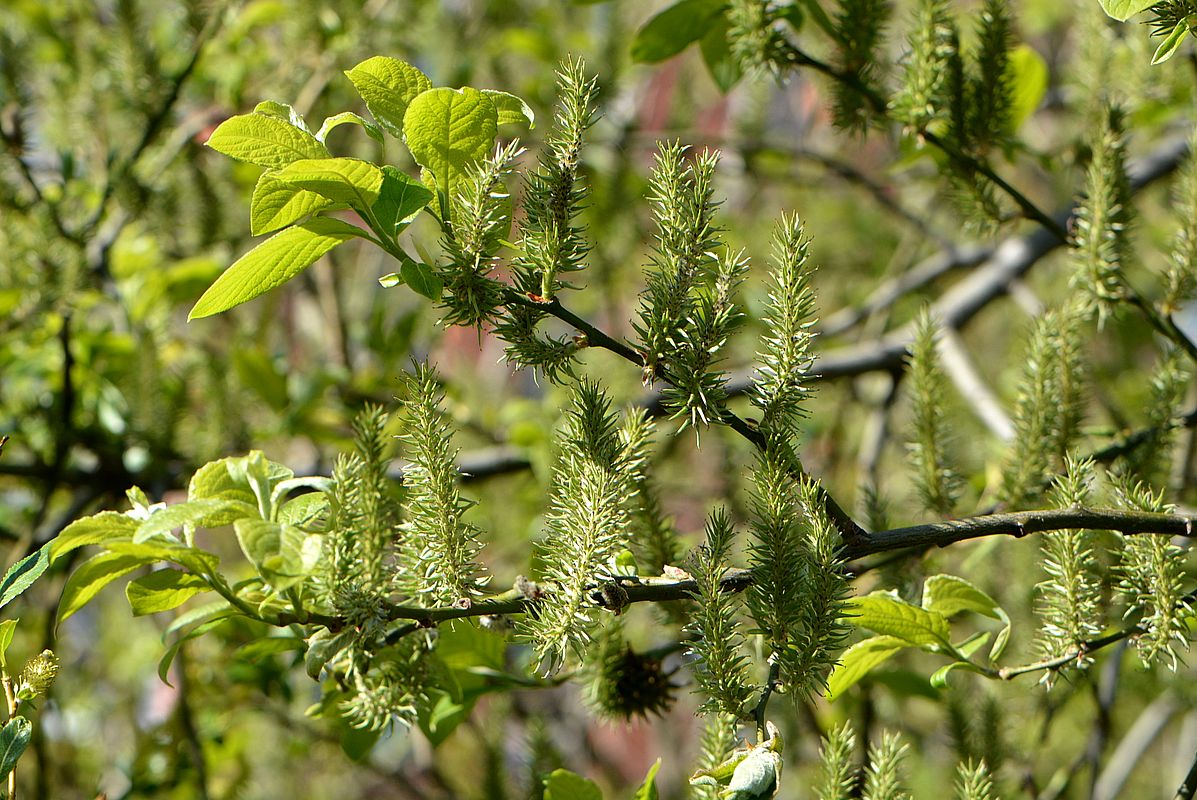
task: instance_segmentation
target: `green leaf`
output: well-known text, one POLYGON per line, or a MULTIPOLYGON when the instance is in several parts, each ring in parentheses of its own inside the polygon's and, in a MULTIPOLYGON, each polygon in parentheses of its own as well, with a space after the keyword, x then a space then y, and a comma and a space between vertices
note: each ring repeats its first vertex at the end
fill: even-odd
POLYGON ((306 650, 306 643, 301 639, 288 636, 270 636, 251 641, 237 649, 235 653, 238 658, 253 663, 257 663, 270 656, 288 652, 306 650))
POLYGON ((132 538, 132 543, 141 543, 157 537, 162 537, 177 528, 216 527, 231 513, 244 511, 244 505, 236 501, 214 499, 188 500, 163 508, 153 513, 138 526, 132 538), (212 525, 213 520, 219 521, 217 525, 212 525))
POLYGON ((25 591, 45 572, 51 561, 50 556, 53 540, 41 547, 36 551, 17 562, 8 570, 0 584, 0 607, 5 606, 25 591))
POLYGON ((1048 65, 1042 56, 1030 46, 1023 44, 1011 50, 1008 72, 1011 77, 1012 99, 1010 118, 1010 132, 1014 133, 1031 117, 1042 101, 1047 91, 1049 78, 1048 65))
POLYGON ((930 685, 938 689, 942 689, 947 687, 949 674, 958 669, 963 669, 980 674, 984 672, 978 666, 967 661, 955 661, 937 670, 930 678, 930 685))
POLYGON ((924 581, 922 607, 927 610, 936 612, 949 618, 962 611, 972 611, 994 619, 1000 619, 1000 610, 996 602, 990 596, 962 578, 945 574, 938 574, 929 577, 924 581))
POLYGON ((322 549, 322 537, 318 534, 309 534, 296 526, 261 520, 243 519, 237 521, 234 526, 241 549, 265 580, 274 588, 280 590, 296 585, 309 576, 321 557, 322 549))
POLYGON ((104 511, 89 517, 82 518, 71 523, 51 542, 50 561, 56 561, 64 555, 81 547, 94 544, 105 544, 111 541, 130 541, 140 522, 125 514, 112 511, 104 511))
POLYGON ((311 134, 276 116, 260 113, 233 116, 220 124, 213 132, 207 142, 208 146, 227 156, 268 168, 281 168, 297 160, 329 157, 328 149, 311 134))
POLYGON ((412 100, 432 87, 431 82, 420 70, 398 59, 380 56, 376 56, 360 63, 345 73, 380 126, 397 139, 403 135, 405 113, 412 100))
POLYGON ((404 119, 405 141, 415 160, 429 172, 443 198, 451 197, 456 185, 473 163, 488 156, 493 148, 497 133, 498 113, 494 103, 486 93, 467 87, 460 89, 439 88, 429 90, 416 97, 408 106, 404 119))
POLYGON ((135 616, 142 616, 176 608, 192 597, 211 588, 203 578, 195 574, 174 569, 167 568, 152 572, 148 575, 131 581, 126 588, 126 595, 135 616))
POLYGON ((381 129, 376 125, 366 120, 354 112, 341 112, 325 119, 315 136, 318 141, 325 144, 328 134, 335 128, 345 124, 352 124, 360 126, 368 135, 382 145, 384 141, 381 129))
POLYGON ((325 158, 295 161, 276 173, 275 179, 298 188, 314 192, 333 202, 347 204, 360 212, 370 209, 377 200, 383 179, 382 170, 371 163, 354 158, 325 158))
POLYGON ((199 299, 189 315, 189 320, 210 316, 233 308, 285 283, 339 244, 364 233, 361 229, 336 219, 318 217, 276 234, 243 256, 226 270, 199 299))
POLYGON ((1132 16, 1148 9, 1154 4, 1157 0, 1100 0, 1103 10, 1111 17, 1120 21, 1124 21, 1132 16))
POLYGON ((70 576, 65 584, 59 604, 56 625, 60 625, 94 598, 98 592, 110 583, 128 573, 155 560, 130 554, 107 552, 95 556, 81 564, 70 576))
POLYGON ((432 300, 440 300, 443 288, 443 281, 433 270, 429 265, 409 259, 403 259, 400 270, 400 277, 414 292, 432 300))
POLYGON ((1188 22, 1182 18, 1156 50, 1151 62, 1152 65, 1160 64, 1170 59, 1179 49, 1188 34, 1188 22))
POLYGON ((543 800, 602 800, 601 792, 596 784, 592 781, 565 769, 558 769, 543 778, 545 790, 543 800))
POLYGON ((277 118, 311 135, 311 130, 301 114, 291 105, 269 100, 258 102, 254 109, 254 113, 261 114, 277 118))
POLYGON ((845 691, 858 682, 874 668, 899 651, 910 646, 906 640, 892 636, 881 635, 868 638, 856 643, 843 653, 838 664, 829 676, 827 694, 828 700, 833 701, 843 695, 845 691))
POLYGON ((190 625, 205 623, 226 618, 239 613, 227 600, 222 598, 192 608, 176 616, 165 629, 162 635, 163 643, 172 634, 190 625))
POLYGON ((18 619, 7 619, 0 623, 0 667, 7 669, 6 653, 12 641, 18 619))
POLYGON ((19 759, 29 744, 32 731, 32 723, 27 717, 17 716, 10 719, 0 731, 0 780, 5 780, 15 767, 19 759))
POLYGON ((514 124, 527 124, 530 129, 535 129, 535 114, 531 107, 521 98, 510 93, 494 90, 485 89, 481 91, 489 97, 494 104, 497 112, 497 120, 499 125, 514 124))
POLYGON ((307 651, 305 655, 305 672, 314 680, 318 680, 321 672, 328 661, 343 649, 355 633, 351 630, 345 630, 335 634, 326 628, 321 628, 307 639, 307 651))
POLYGON ((301 526, 306 526, 326 511, 329 507, 329 499, 325 494, 318 492, 311 492, 299 496, 287 502, 279 509, 276 519, 279 523, 301 526))
POLYGON ((632 61, 651 63, 662 61, 679 53, 692 43, 704 37, 716 23, 726 5, 725 0, 682 0, 656 15, 636 33, 631 46, 632 61))
POLYGON ((169 646, 159 661, 157 669, 157 673, 161 681, 168 686, 172 686, 168 679, 169 669, 180 648, 188 641, 203 635, 222 624, 233 614, 229 614, 210 620, 199 625, 179 638, 169 646))
POLYGON ((305 218, 318 211, 334 207, 334 203, 319 194, 279 180, 277 170, 268 170, 260 176, 251 197, 250 210, 251 233, 256 236, 265 234, 288 226, 305 218))
POLYGON ((278 508, 289 494, 297 489, 312 489, 319 493, 326 495, 332 492, 335 485, 332 479, 319 476, 290 478, 280 481, 274 485, 270 495, 272 508, 278 508))
POLYGON ((1000 656, 1008 642, 1012 623, 1008 615, 993 598, 964 579, 954 576, 941 574, 927 578, 924 584, 923 606, 928 610, 937 612, 949 618, 961 611, 971 611, 1004 623, 1003 628, 995 638, 990 654, 990 659, 995 660, 1000 656))
POLYGON ((474 703, 470 701, 455 700, 450 693, 440 689, 430 689, 429 694, 430 702, 420 708, 418 716, 418 725, 434 749, 443 743, 466 718, 474 703))
POLYGON ((195 547, 159 542, 134 543, 114 542, 108 546, 109 552, 138 557, 146 564, 152 564, 160 561, 175 563, 199 574, 211 574, 216 572, 220 561, 218 556, 195 547))
POLYGON ((732 53, 728 37, 730 26, 726 18, 720 16, 700 41, 700 50, 705 64, 710 75, 721 92, 726 93, 742 78, 743 73, 738 60, 732 53))
POLYGON ((851 617, 852 623, 880 634, 894 636, 918 647, 951 648, 949 623, 946 616, 911 605, 901 600, 894 594, 883 592, 875 592, 867 596, 850 599, 846 604, 845 615, 851 617))
POLYGON ((656 777, 663 760, 659 757, 650 768, 642 784, 631 800, 659 800, 659 793, 656 783, 656 777))
POLYGON ((373 214, 384 232, 392 236, 396 235, 419 214, 432 198, 433 194, 427 187, 391 166, 382 166, 383 179, 378 198, 372 208, 373 214))

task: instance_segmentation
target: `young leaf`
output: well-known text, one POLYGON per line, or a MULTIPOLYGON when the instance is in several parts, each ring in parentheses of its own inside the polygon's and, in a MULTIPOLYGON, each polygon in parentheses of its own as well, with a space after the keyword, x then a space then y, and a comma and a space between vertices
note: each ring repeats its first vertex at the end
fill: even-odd
POLYGON ((159 510, 152 514, 138 526, 132 537, 132 543, 141 543, 157 537, 162 537, 178 527, 210 527, 212 520, 222 520, 230 513, 244 510, 244 505, 239 502, 213 499, 203 499, 175 504, 159 510))
POLYGON ((726 94, 744 76, 739 60, 733 54, 728 38, 730 26, 726 19, 718 19, 700 40, 700 51, 708 71, 720 91, 726 94))
POLYGON ((29 744, 32 732, 32 723, 28 718, 21 716, 15 716, 8 721, 0 731, 0 780, 5 780, 15 767, 18 760, 29 744))
POLYGON ((126 595, 135 617, 174 609, 195 595, 211 588, 203 578, 197 575, 179 570, 167 568, 152 572, 148 575, 131 581, 126 588, 126 595))
POLYGON ((354 124, 360 126, 372 138, 380 144, 384 143, 382 132, 379 127, 352 112, 341 112, 325 119, 315 136, 318 141, 325 143, 327 137, 332 130, 344 124, 354 124))
POLYGON ((233 523, 239 543, 246 556, 273 588, 281 590, 291 587, 305 579, 315 567, 321 555, 321 536, 314 534, 309 534, 297 527, 263 520, 243 519, 233 523))
POLYGON ((653 17, 645 26, 638 31, 631 45, 631 57, 635 62, 652 63, 662 61, 679 53, 692 43, 703 38, 715 24, 725 5, 724 0, 681 0, 653 17))
POLYGON ((204 293, 190 312, 189 320, 210 316, 233 308, 285 283, 336 246, 356 236, 365 235, 360 228, 335 219, 319 217, 280 232, 256 247, 228 268, 204 293))
POLYGON ((383 180, 379 190, 378 198, 371 210, 383 231, 392 236, 397 235, 401 229, 413 220, 432 198, 433 194, 427 187, 391 166, 382 166, 383 180))
POLYGON ((0 623, 0 668, 7 668, 6 652, 12 641, 18 619, 7 619, 0 623))
POLYGON ((105 511, 97 514, 74 521, 50 542, 50 561, 56 561, 64 555, 81 547, 94 544, 103 544, 113 541, 129 541, 139 526, 139 521, 125 514, 112 511, 105 511))
POLYGON ((345 73, 380 126, 394 137, 399 138, 403 135, 405 112, 413 99, 431 87, 431 82, 420 70, 398 59, 380 56, 376 56, 360 63, 345 73))
POLYGON ((33 553, 23 558, 11 567, 0 582, 0 607, 5 606, 31 586, 44 572, 50 563, 51 543, 47 543, 33 553))
POLYGON ((440 300, 443 289, 443 281, 428 265, 409 259, 404 259, 401 265, 400 274, 402 281, 408 285, 415 292, 431 300, 440 300))
POLYGON ((567 770, 563 769, 558 769, 544 777, 544 800, 602 800, 602 795, 597 785, 592 781, 567 770))
POLYGON ((829 677, 826 695, 829 701, 833 701, 858 682, 875 667, 887 660, 900 650, 911 646, 906 639, 885 635, 881 635, 864 639, 846 650, 841 657, 839 665, 833 670, 829 677))
POLYGON ((107 546, 110 553, 127 555, 139 558, 144 565, 162 561, 174 563, 200 574, 211 574, 217 570, 220 560, 219 556, 194 547, 157 542, 149 543, 114 542, 107 546))
POLYGON ((1130 17, 1148 9, 1155 4, 1156 0, 1099 0, 1103 9, 1110 17, 1120 21, 1125 21, 1130 17))
POLYGON ((478 90, 467 87, 461 89, 439 88, 423 92, 410 103, 404 116, 405 141, 415 160, 430 173, 438 190, 446 198, 452 196, 456 183, 464 178, 468 169, 474 162, 486 158, 493 148, 497 133, 498 110, 489 96, 478 90))
POLYGON ((155 560, 135 555, 109 552, 97 555, 83 563, 68 579, 64 587, 58 610, 56 625, 60 625, 94 598, 106 585, 137 568, 155 560))
POLYGON ((260 113, 233 116, 222 123, 213 131, 206 144, 213 149, 235 159, 270 168, 281 168, 296 160, 328 158, 329 154, 326 148, 311 134, 277 117, 260 113))
POLYGON ((631 800, 659 800, 659 792, 656 783, 656 775, 660 768, 662 762, 661 758, 657 758, 653 765, 650 767, 642 784, 631 800))
POLYGON ((481 92, 489 97, 494 104, 498 115, 497 120, 499 125, 527 123, 530 129, 535 129, 535 113, 523 99, 517 96, 503 91, 485 89, 481 92))
POLYGON ((1151 62, 1152 65, 1160 64, 1168 60, 1176 53, 1188 34, 1188 22, 1182 18, 1156 50, 1151 62))
POLYGON ((851 599, 846 602, 846 614, 851 617, 854 624, 880 634, 891 635, 904 640, 912 645, 951 648, 948 618, 942 614, 925 610, 907 603, 888 593, 881 592, 851 599))
POLYGON ((1015 133, 1021 126, 1036 110, 1046 94, 1049 83, 1049 68, 1043 56, 1028 45, 1022 44, 1014 48, 1009 54, 1009 68, 1011 76, 1012 102, 1009 113, 1010 134, 1015 133))
POLYGON ((254 189, 250 204, 250 225, 252 235, 262 235, 291 225, 318 211, 332 207, 334 203, 319 194, 280 180, 276 171, 268 170, 261 175, 254 189))
POLYGON ((276 179, 297 188, 314 192, 335 203, 344 203, 361 212, 370 209, 378 199, 384 176, 380 168, 368 162, 351 158, 325 158, 294 161, 275 174, 276 179))

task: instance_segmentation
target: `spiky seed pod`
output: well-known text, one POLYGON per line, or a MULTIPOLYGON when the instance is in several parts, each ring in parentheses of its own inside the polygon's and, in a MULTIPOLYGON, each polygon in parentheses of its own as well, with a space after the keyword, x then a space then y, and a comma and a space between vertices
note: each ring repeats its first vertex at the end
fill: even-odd
POLYGON ((1086 301, 1086 311, 1096 316, 1100 326, 1127 295, 1124 276, 1134 256, 1130 239, 1133 209, 1126 166, 1123 111, 1116 107, 1108 107, 1102 117, 1101 128, 1095 133, 1091 159, 1086 174, 1086 191, 1077 209, 1071 250, 1074 267, 1072 285, 1086 301))
POLYGON ((762 321, 764 326, 763 347, 756 355, 758 373, 750 394, 751 401, 761 412, 760 429, 767 435, 788 441, 792 439, 805 412, 803 405, 812 393, 810 389, 815 298, 810 282, 809 253, 810 241, 799 218, 794 215, 782 217, 775 228, 773 238, 773 257, 769 265, 770 285, 768 302, 762 321))
POLYGON ((391 480, 388 475, 390 438, 385 432, 388 417, 380 407, 368 406, 353 420, 354 452, 338 458, 333 471, 334 484, 323 543, 320 580, 331 608, 360 627, 378 620, 384 604, 381 600, 390 590, 390 575, 401 535, 398 529, 399 508, 392 494, 391 480))
POLYGON ((26 662, 17 682, 17 694, 25 699, 33 699, 47 693, 52 685, 59 671, 59 659, 53 651, 46 649, 26 662))
MULTIPOLYGON (((581 173, 580 157, 585 133, 595 121, 594 102, 598 91, 596 78, 587 75, 583 61, 562 62, 557 73, 558 102, 553 123, 537 169, 525 176, 524 217, 520 232, 521 254, 512 262, 515 289, 538 302, 550 302, 559 289, 572 288, 562 277, 582 270, 590 247, 578 218, 590 191, 581 173)), ((569 338, 548 336, 537 329, 547 315, 534 304, 508 305, 496 327, 496 333, 506 344, 506 359, 518 367, 540 370, 551 382, 572 375, 571 364, 579 343, 569 338)))
POLYGON ((985 0, 978 23, 978 42, 974 60, 976 67, 970 84, 967 118, 970 145, 973 152, 983 154, 991 147, 1004 145, 1010 134, 1013 99, 1013 77, 1010 71, 1010 54, 1014 38, 1007 0, 985 0))
POLYGON ((1076 439, 1083 418, 1086 395, 1081 335, 1082 308, 1074 306, 1062 310, 1048 312, 1037 322, 1031 336, 1013 422, 1015 433, 1003 473, 1002 497, 1013 506, 1023 505, 1040 496, 1076 439))
POLYGON ((957 800, 992 800, 992 792, 993 786, 986 763, 982 760, 976 763, 965 762, 958 765, 955 789, 957 800))
POLYGON ((495 318, 502 299, 502 285, 489 276, 495 265, 501 238, 509 225, 511 213, 510 198, 504 183, 516 160, 523 151, 517 140, 505 146, 497 146, 494 155, 473 167, 452 199, 451 223, 446 226, 442 243, 450 263, 439 268, 438 272, 444 283, 443 307, 445 311, 444 322, 451 325, 478 326, 495 318))
POLYGON ((833 113, 836 125, 848 130, 863 131, 874 114, 872 101, 865 93, 879 94, 882 90, 877 79, 880 53, 884 37, 884 31, 892 13, 892 4, 886 0, 840 0, 839 9, 834 19, 837 43, 837 65, 842 72, 852 76, 852 81, 836 81, 833 88, 834 94, 833 113))
POLYGON ((622 636, 622 626, 612 623, 597 638, 587 662, 587 696, 590 704, 605 716, 626 720, 639 716, 644 718, 665 713, 675 701, 677 686, 670 681, 672 673, 667 671, 661 658, 651 654, 635 652, 622 636))
POLYGON ((477 528, 462 519, 473 503, 460 496, 455 459, 458 451, 452 447, 449 420, 441 407, 443 399, 434 371, 425 364, 416 364, 414 373, 403 376, 404 408, 407 424, 401 437, 405 451, 411 462, 405 469, 404 531, 411 571, 405 580, 414 581, 417 599, 430 605, 447 605, 476 596, 486 581, 477 556, 482 547, 477 528))
MULTIPOLYGON (((1126 616, 1139 616, 1139 624, 1145 631, 1134 639, 1140 659, 1149 666, 1162 657, 1170 669, 1175 670, 1179 662, 1177 648, 1187 648, 1190 640, 1189 623, 1195 613, 1184 597, 1184 553, 1164 535, 1123 536, 1123 547, 1118 572, 1120 579, 1118 590, 1127 604, 1126 616)), ((1163 502, 1163 492, 1156 493, 1143 484, 1124 481, 1117 493, 1119 504, 1125 508, 1162 513, 1173 513, 1174 507, 1163 502)))
POLYGON ((743 651, 744 640, 737 617, 738 600, 723 590, 721 581, 727 569, 726 561, 734 535, 734 529, 724 509, 720 508, 712 512, 707 521, 705 544, 694 553, 690 568, 697 585, 693 615, 686 629, 695 636, 687 652, 696 659, 694 672, 699 688, 707 698, 700 709, 704 712, 725 714, 737 718, 741 716, 750 697, 756 690, 749 678, 747 659, 743 651))
POLYGON ((555 465, 546 525, 549 530, 541 548, 544 567, 541 603, 522 621, 522 631, 531 638, 543 669, 548 673, 559 669, 569 654, 584 652, 598 616, 587 588, 594 582, 613 579, 610 566, 615 555, 626 546, 630 502, 638 482, 643 455, 640 436, 622 436, 609 402, 597 385, 585 380, 576 385, 572 407, 567 413, 560 454, 555 465))
POLYGON ((686 157, 687 148, 675 142, 660 145, 650 183, 654 215, 657 222, 657 242, 650 267, 646 272, 646 288, 642 294, 640 312, 634 324, 645 363, 644 376, 646 384, 660 377, 670 378, 671 358, 692 319, 696 300, 692 291, 709 273, 721 244, 714 218, 713 181, 719 153, 707 151, 688 161, 686 157))
MULTIPOLYGON (((1039 600, 1036 610, 1040 621, 1037 645, 1044 658, 1051 659, 1072 652, 1077 652, 1076 667, 1086 667, 1092 660, 1077 647, 1098 635, 1103 627, 1101 584, 1093 551, 1092 534, 1084 530, 1066 530, 1047 534, 1043 540, 1043 567, 1048 578, 1036 587, 1039 600)), ((1057 508, 1078 508, 1088 505, 1094 465, 1091 459, 1077 460, 1070 457, 1066 461, 1064 474, 1057 479, 1051 492, 1053 503, 1057 508)), ((1050 684, 1056 673, 1046 670, 1042 682, 1050 684)))
POLYGON ((910 795, 903 787, 899 770, 909 747, 902 743, 898 734, 886 732, 881 741, 869 749, 869 763, 865 773, 864 787, 862 795, 863 800, 910 800, 910 795))
POLYGON ((904 81, 891 102, 891 109, 895 118, 905 125, 907 132, 917 135, 926 130, 932 122, 943 117, 949 105, 950 63, 954 57, 958 57, 959 35, 947 0, 920 0, 909 40, 910 50, 904 60, 904 81))
POLYGON ((939 364, 936 348, 937 329, 929 313, 925 310, 917 319, 915 337, 911 347, 910 367, 908 372, 913 411, 912 439, 908 444, 916 487, 925 508, 945 515, 950 514, 959 495, 961 479, 949 464, 946 449, 947 436, 943 397, 946 378, 939 364))
POLYGON ((1197 151, 1197 135, 1190 142, 1190 155, 1182 169, 1176 185, 1174 205, 1175 210, 1176 230, 1165 275, 1166 290, 1162 306, 1163 313, 1172 313, 1197 293, 1197 157, 1191 155, 1197 151))
POLYGON ((854 797, 858 780, 855 766, 853 762, 853 755, 856 745, 856 737, 848 722, 834 728, 822 739, 819 753, 820 761, 820 776, 815 791, 815 797, 819 800, 850 800, 854 797))
POLYGON ((1157 485, 1167 477, 1177 431, 1181 424, 1182 405, 1191 380, 1191 374, 1187 366, 1187 359, 1180 350, 1174 348, 1164 356, 1153 372, 1150 383, 1150 393, 1146 407, 1145 427, 1148 433, 1146 440, 1125 455, 1115 466, 1119 474, 1129 476, 1150 485, 1157 485))

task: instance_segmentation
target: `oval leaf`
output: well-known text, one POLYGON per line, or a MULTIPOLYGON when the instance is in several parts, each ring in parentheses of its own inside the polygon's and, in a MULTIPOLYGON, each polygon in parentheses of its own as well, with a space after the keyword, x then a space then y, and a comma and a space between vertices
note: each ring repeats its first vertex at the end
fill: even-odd
POLYGON ((32 731, 32 724, 29 719, 21 716, 16 716, 9 720, 0 731, 0 780, 5 780, 15 767, 18 760, 29 744, 32 731))
POLYGON ((415 292, 431 300, 440 300, 443 288, 443 281, 432 269, 429 265, 406 259, 401 263, 400 278, 415 292))
POLYGON ((941 647, 950 648, 950 630, 947 617, 939 613, 926 610, 905 602, 888 593, 874 593, 869 595, 852 599, 846 603, 846 616, 851 617, 852 623, 880 634, 893 636, 904 640, 911 645, 922 647, 941 647))
POLYGON ((51 543, 50 559, 55 561, 70 552, 81 547, 94 544, 103 544, 114 541, 131 541, 132 537, 139 525, 138 520, 121 513, 109 510, 71 522, 51 543))
POLYGON ((384 143, 382 131, 375 125, 353 112, 342 112, 325 119, 320 128, 315 135, 318 141, 325 143, 329 133, 335 128, 345 124, 352 124, 360 126, 369 136, 381 144, 384 143))
POLYGON ((1124 21, 1132 16, 1148 9, 1154 4, 1157 0, 1100 0, 1102 8, 1109 16, 1120 21, 1124 21))
POLYGON ((659 13, 637 32, 631 46, 631 56, 634 61, 650 63, 658 62, 674 56, 692 43, 703 38, 715 23, 726 5, 725 0, 682 0, 659 13))
POLYGON ((1188 34, 1188 23, 1183 19, 1176 24, 1171 32, 1156 50, 1151 63, 1153 65, 1162 63, 1170 59, 1178 50, 1188 34))
POLYGON ((413 220, 432 198, 433 194, 427 187, 391 166, 382 166, 383 179, 378 198, 372 208, 374 216, 384 232, 392 236, 397 235, 401 229, 413 220))
POLYGON ((405 113, 413 99, 431 88, 431 82, 420 70, 398 59, 380 56, 376 56, 360 63, 345 73, 365 103, 371 114, 383 129, 398 139, 403 135, 405 113))
POLYGON ((31 586, 45 571, 50 564, 51 542, 44 545, 36 551, 20 560, 9 569, 0 583, 0 607, 5 606, 31 586))
POLYGON ((464 175, 470 165, 489 155, 497 136, 498 113, 494 103, 484 92, 467 87, 462 89, 439 88, 426 91, 415 98, 408 107, 404 119, 404 136, 408 147, 416 161, 430 173, 439 191, 447 197, 452 195, 454 186, 464 175))
POLYGON ((544 800, 602 800, 602 796, 597 784, 586 778, 564 769, 558 769, 544 777, 544 800))
POLYGON ((276 171, 263 172, 256 185, 251 199, 250 210, 251 234, 262 235, 288 226, 305 218, 318 211, 332 207, 335 203, 319 194, 279 180, 276 171))
POLYGON ((528 124, 530 129, 535 129, 535 114, 531 107, 522 99, 517 96, 503 91, 485 89, 481 91, 494 103, 497 113, 497 121, 499 125, 514 124, 528 124))
POLYGON ((839 663, 829 676, 827 691, 828 700, 833 701, 858 682, 875 667, 882 663, 899 651, 910 645, 905 640, 891 636, 874 636, 857 643, 844 652, 839 663))
POLYGON ((137 555, 110 552, 99 554, 84 562, 67 580, 60 600, 56 624, 60 625, 94 598, 98 592, 110 583, 137 568, 156 561, 137 555))
POLYGON ((213 131, 207 142, 208 146, 232 158, 270 168, 281 168, 297 160, 325 158, 329 155, 327 149, 311 134, 276 116, 261 113, 232 116, 213 131))
POLYGON ((126 595, 135 616, 147 615, 176 608, 192 597, 211 588, 200 576, 179 570, 168 568, 152 572, 148 575, 131 581, 126 588, 126 595))
POLYGON ((363 235, 362 229, 336 219, 320 217, 280 232, 256 247, 228 268, 204 293, 190 312, 189 319, 203 318, 228 310, 283 284, 335 247, 353 237, 363 235))
POLYGON ((299 188, 314 192, 335 203, 343 203, 361 211, 370 209, 377 200, 383 180, 382 171, 372 163, 352 158, 326 158, 295 161, 275 174, 277 181, 299 188))
POLYGON ((222 521, 232 512, 236 512, 245 506, 235 501, 230 501, 215 499, 202 499, 175 504, 159 510, 153 513, 139 525, 132 538, 132 542, 139 543, 158 537, 162 537, 177 528, 183 527, 190 528, 210 526, 212 520, 222 521))

